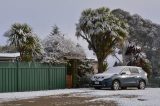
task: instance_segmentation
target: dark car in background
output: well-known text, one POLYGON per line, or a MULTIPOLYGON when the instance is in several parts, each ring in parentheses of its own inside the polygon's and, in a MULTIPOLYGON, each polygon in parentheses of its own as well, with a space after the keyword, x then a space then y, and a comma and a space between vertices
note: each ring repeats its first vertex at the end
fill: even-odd
POLYGON ((95 89, 99 89, 109 87, 113 89, 114 90, 122 89, 126 89, 128 87, 137 87, 139 89, 145 89, 147 82, 148 84, 147 74, 148 73, 144 72, 142 68, 133 66, 116 66, 118 67, 114 67, 110 68, 104 72, 99 74, 94 74, 96 75, 92 76, 91 81, 91 87, 92 85, 95 89))

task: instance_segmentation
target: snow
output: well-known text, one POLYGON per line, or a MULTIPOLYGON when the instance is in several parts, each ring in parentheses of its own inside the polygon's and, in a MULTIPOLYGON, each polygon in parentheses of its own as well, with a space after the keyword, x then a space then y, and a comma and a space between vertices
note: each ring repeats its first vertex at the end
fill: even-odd
POLYGON ((20 55, 20 53, 0 53, 0 57, 19 57, 20 55))
POLYGON ((100 98, 94 99, 91 101, 100 101, 98 100, 102 101, 111 100, 115 101, 121 106, 159 106, 160 100, 159 102, 160 94, 159 96, 160 92, 160 88, 148 88, 145 90, 125 90, 113 91, 107 90, 109 91, 99 90, 95 91, 97 92, 91 92, 89 95, 100 97, 100 98), (132 98, 131 98, 127 96, 136 96, 132 98), (139 101, 141 100, 145 100, 143 101, 139 101), (140 100, 138 100, 139 98, 140 100))
POLYGON ((4 93, 0 93, 0 102, 18 100, 23 99, 36 98, 42 96, 59 95, 63 94, 67 94, 71 93, 71 96, 91 97, 93 97, 95 98, 89 101, 101 101, 112 100, 118 103, 119 106, 159 106, 160 100, 159 102, 160 94, 160 88, 146 88, 145 90, 141 90, 133 89, 134 88, 127 90, 120 90, 116 91, 103 89, 101 90, 95 90, 92 88, 84 88, 82 89, 71 89, 53 90, 42 91, 24 92, 4 93))
POLYGON ((5 93, 0 93, 0 103, 6 101, 12 101, 24 99, 36 98, 41 96, 45 96, 56 95, 65 94, 79 92, 83 92, 83 90, 73 89, 65 89, 61 90, 52 90, 38 91, 24 92, 19 92, 5 93))

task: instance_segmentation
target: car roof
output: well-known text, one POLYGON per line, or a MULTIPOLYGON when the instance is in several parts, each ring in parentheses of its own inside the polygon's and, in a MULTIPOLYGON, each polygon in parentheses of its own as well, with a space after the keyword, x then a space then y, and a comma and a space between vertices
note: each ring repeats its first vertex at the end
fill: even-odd
POLYGON ((119 73, 125 68, 133 68, 142 69, 140 67, 132 66, 115 66, 117 67, 112 67, 108 68, 106 72, 109 73, 119 73))
POLYGON ((114 68, 121 68, 119 69, 126 68, 140 68, 142 67, 132 66, 117 66, 114 68))

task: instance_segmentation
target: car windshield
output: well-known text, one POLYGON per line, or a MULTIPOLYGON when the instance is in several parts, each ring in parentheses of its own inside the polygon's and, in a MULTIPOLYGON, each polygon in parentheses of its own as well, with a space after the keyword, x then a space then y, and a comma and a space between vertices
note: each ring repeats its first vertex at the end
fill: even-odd
POLYGON ((121 71, 122 67, 112 67, 108 69, 103 73, 112 74, 119 74, 121 71))

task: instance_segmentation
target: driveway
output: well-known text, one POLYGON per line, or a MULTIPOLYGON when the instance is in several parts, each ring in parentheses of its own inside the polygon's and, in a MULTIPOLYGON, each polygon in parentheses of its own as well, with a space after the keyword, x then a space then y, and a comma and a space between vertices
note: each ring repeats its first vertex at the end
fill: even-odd
POLYGON ((71 89, 55 90, 41 91, 25 92, 5 93, 0 93, 0 106, 159 106, 160 102, 160 88, 147 88, 144 90, 132 89, 124 90, 120 90, 116 91, 104 89, 102 90, 96 90, 92 88, 84 88, 82 89, 71 89))

